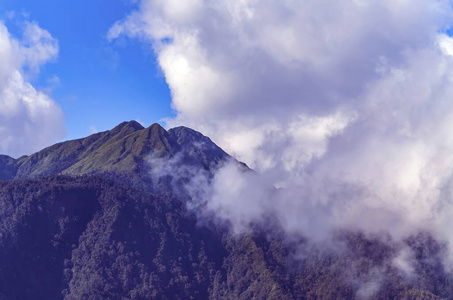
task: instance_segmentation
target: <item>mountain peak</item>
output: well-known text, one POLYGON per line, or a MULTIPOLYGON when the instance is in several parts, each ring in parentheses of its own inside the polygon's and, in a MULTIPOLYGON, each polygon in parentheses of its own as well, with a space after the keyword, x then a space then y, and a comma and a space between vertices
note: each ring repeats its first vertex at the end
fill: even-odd
POLYGON ((204 135, 199 132, 184 126, 178 126, 180 127, 175 127, 169 130, 169 132, 172 132, 178 139, 178 143, 181 143, 189 141, 194 141, 206 138, 204 135))
POLYGON ((143 130, 144 128, 141 124, 134 120, 130 121, 126 121, 121 123, 109 131, 110 132, 114 135, 119 133, 122 132, 127 132, 131 133, 139 130, 143 130))
POLYGON ((213 142, 212 143, 211 139, 197 131, 183 126, 178 126, 167 131, 176 141, 180 145, 183 152, 195 163, 203 165, 204 168, 209 168, 212 163, 216 164, 224 160, 230 156, 213 142))
POLYGON ((174 128, 167 131, 160 125, 156 123, 146 128, 136 121, 123 122, 110 130, 94 134, 87 137, 55 144, 25 158, 16 160, 6 157, 0 157, 0 179, 27 178, 33 178, 57 174, 75 175, 92 174, 105 174, 109 173, 122 174, 141 174, 146 171, 146 162, 150 156, 157 158, 169 158, 180 153, 184 163, 200 166, 206 170, 231 157, 209 139, 209 138, 194 130, 183 126, 174 128))

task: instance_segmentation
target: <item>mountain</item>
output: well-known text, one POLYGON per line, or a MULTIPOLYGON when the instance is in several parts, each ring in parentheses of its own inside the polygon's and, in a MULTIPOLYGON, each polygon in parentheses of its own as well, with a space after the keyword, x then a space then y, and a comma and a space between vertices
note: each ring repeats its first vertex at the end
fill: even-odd
POLYGON ((42 179, 6 181, 0 184, 0 295, 0 299, 88 299, 120 299, 124 297, 135 299, 149 299, 151 294, 158 298, 176 299, 197 298, 207 298, 212 277, 220 266, 224 250, 218 236, 211 231, 196 225, 196 219, 185 210, 183 202, 161 195, 157 197, 114 182, 91 176, 74 178, 59 176, 42 179))
MULTIPOLYGON (((255 224, 251 232, 241 235, 232 235, 227 224, 221 223, 209 216, 202 216, 187 204, 192 197, 183 190, 148 188, 157 185, 164 185, 169 182, 148 180, 156 161, 171 167, 167 177, 181 177, 180 170, 198 170, 211 175, 225 162, 234 159, 200 133, 185 127, 177 127, 167 131, 157 124, 145 128, 135 121, 122 123, 111 130, 95 134, 85 138, 56 144, 32 155, 16 159, 0 155, 0 300, 19 299, 339 299, 453 299, 453 276, 444 266, 443 261, 448 254, 445 245, 437 241, 428 233, 415 234, 399 244, 384 236, 366 236, 359 232, 338 232, 333 241, 337 249, 310 244, 302 237, 289 238, 283 234, 276 220, 266 220, 266 224, 255 224), (404 273, 396 264, 401 248, 411 252, 412 274, 404 273)), ((239 169, 248 170, 246 166, 237 162, 239 169)))
POLYGON ((16 160, 8 156, 4 155, 0 155, 0 180, 10 179, 14 178, 16 173, 17 173, 17 165, 16 160))
POLYGON ((185 164, 191 164, 207 170, 231 157, 209 139, 200 133, 185 127, 177 127, 167 131, 157 123, 145 128, 135 121, 121 123, 111 130, 91 135, 85 138, 58 143, 29 156, 25 156, 15 160, 6 156, 0 156, 0 179, 36 178, 51 175, 61 174, 74 176, 88 174, 109 174, 114 173, 120 175, 128 174, 139 175, 147 172, 146 161, 151 158, 169 158, 178 153, 185 164))

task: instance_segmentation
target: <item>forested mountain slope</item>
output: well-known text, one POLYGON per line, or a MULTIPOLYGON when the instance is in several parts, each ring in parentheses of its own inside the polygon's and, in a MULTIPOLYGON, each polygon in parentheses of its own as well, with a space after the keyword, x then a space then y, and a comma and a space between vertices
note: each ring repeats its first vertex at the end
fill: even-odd
POLYGON ((345 251, 338 253, 313 249, 304 259, 293 257, 294 247, 281 239, 278 232, 256 232, 250 235, 233 237, 223 228, 198 225, 196 217, 187 210, 183 200, 167 195, 153 195, 115 182, 92 176, 73 178, 65 176, 0 182, 0 299, 216 299, 350 299, 367 292, 375 299, 441 299, 435 295, 450 298, 452 290, 451 276, 444 272, 441 263, 442 247, 427 235, 415 236, 406 242, 417 254, 417 272, 422 276, 414 281, 407 281, 392 264, 396 249, 379 239, 368 239, 359 234, 349 234, 338 238, 346 246, 345 251))
POLYGON ((250 232, 240 235, 231 233, 227 224, 187 206, 192 195, 148 188, 154 182, 143 179, 139 185, 127 179, 142 180, 151 167, 148 160, 164 158, 163 162, 176 159, 177 164, 212 171, 231 157, 200 133, 184 127, 175 128, 168 131, 156 124, 146 128, 135 122, 126 122, 108 131, 77 140, 57 144, 30 156, 15 159, 0 155, 0 262, 0 299, 296 299, 453 299, 453 277, 445 267, 446 247, 426 232, 412 236, 398 244, 386 235, 367 236, 359 232, 337 232, 329 246, 309 243, 303 236, 289 238, 282 233, 276 220, 268 220, 267 224, 254 224, 250 232), (400 262, 401 249, 411 253, 411 266, 405 271, 400 262))

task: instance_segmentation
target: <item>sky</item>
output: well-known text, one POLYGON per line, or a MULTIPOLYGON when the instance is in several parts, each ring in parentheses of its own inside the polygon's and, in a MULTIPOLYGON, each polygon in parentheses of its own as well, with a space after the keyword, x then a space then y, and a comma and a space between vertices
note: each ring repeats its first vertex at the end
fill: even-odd
POLYGON ((49 137, 42 143, 37 143, 36 147, 26 144, 9 149, 3 147, 2 152, 16 157, 25 154, 29 154, 57 141, 84 137, 96 131, 108 130, 123 121, 138 120, 147 126, 173 114, 170 104, 170 93, 164 77, 156 63, 154 52, 136 41, 121 40, 110 42, 107 38, 108 29, 118 20, 122 20, 135 4, 125 0, 63 1, 1 0, 0 5, 0 19, 12 37, 20 41, 27 23, 32 23, 47 31, 58 44, 58 52, 33 72, 27 71, 28 65, 22 65, 22 73, 36 90, 45 92, 62 110, 64 117, 63 132, 49 137))
MULTIPOLYGON (((229 221, 238 232, 246 230, 251 222, 265 219, 270 213, 279 219, 285 231, 319 239, 338 229, 358 230, 369 233, 386 232, 398 240, 420 231, 429 231, 438 239, 453 243, 450 221, 453 216, 453 81, 453 0, 309 0, 305 1, 289 0, 184 0, 92 1, 86 4, 51 1, 5 1, 0 4, 0 90, 0 152, 15 156, 36 151, 59 140, 84 136, 94 131, 110 129, 123 120, 137 119, 146 125, 159 121, 167 128, 182 125, 201 131, 229 153, 257 171, 259 177, 242 173, 229 164, 219 170, 208 187, 198 185, 206 194, 202 207, 229 221)), ((194 179, 204 175, 195 172, 194 179)), ((453 246, 449 253, 453 261, 453 246)))
POLYGON ((199 207, 229 222, 236 232, 246 232, 252 222, 266 221, 269 215, 275 216, 289 235, 298 234, 313 240, 324 240, 337 230, 357 230, 370 234, 386 233, 398 241, 418 232, 427 231, 440 240, 453 243, 453 235, 449 221, 453 216, 453 41, 450 34, 453 23, 452 1, 442 0, 349 0, 345 1, 327 0, 305 1, 235 0, 227 1, 205 0, 142 0, 123 18, 110 27, 107 37, 111 42, 126 38, 140 42, 154 51, 159 66, 171 91, 171 103, 176 115, 165 120, 167 126, 186 125, 207 135, 228 152, 257 171, 260 176, 242 172, 229 164, 216 173, 213 183, 206 187, 201 184, 203 175, 195 170, 191 187, 201 187, 194 195, 207 194, 199 207))

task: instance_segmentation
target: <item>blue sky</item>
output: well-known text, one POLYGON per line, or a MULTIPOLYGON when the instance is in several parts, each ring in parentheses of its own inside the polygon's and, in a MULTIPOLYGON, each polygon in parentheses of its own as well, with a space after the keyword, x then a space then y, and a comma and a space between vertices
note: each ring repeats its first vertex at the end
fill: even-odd
POLYGON ((106 35, 110 27, 117 21, 123 19, 134 6, 130 1, 120 0, 67 1, 47 0, 42 1, 30 0, 1 0, 0 5, 0 17, 14 37, 21 38, 24 21, 37 22, 41 28, 48 31, 59 43, 59 54, 56 60, 43 66, 38 75, 32 77, 30 83, 38 90, 46 90, 63 110, 66 120, 67 139, 79 138, 89 134, 94 130, 103 131, 113 127, 122 121, 136 119, 147 125, 173 115, 170 105, 170 94, 164 77, 157 65, 150 47, 137 41, 121 39, 111 42, 107 40, 106 35))
POLYGON ((450 226, 453 208, 449 200, 453 192, 453 40, 448 29, 453 27, 453 0, 396 1, 392 0, 327 0, 305 1, 283 0, 123 0, 68 1, 0 0, 0 47, 0 153, 16 157, 42 149, 58 140, 86 136, 93 125, 98 131, 110 129, 122 121, 136 119, 148 125, 166 117, 167 126, 185 125, 205 134, 226 151, 264 175, 265 183, 248 182, 228 167, 219 173, 219 197, 205 207, 219 208, 220 213, 241 225, 268 213, 261 210, 266 207, 287 222, 289 232, 302 229, 302 234, 321 236, 332 228, 359 228, 371 232, 400 229, 398 234, 410 232, 420 224, 427 225, 453 244, 450 226), (285 199, 274 201, 263 194, 270 185, 287 187, 285 199), (58 59, 54 60, 57 50, 55 39, 59 41, 58 59), (26 70, 34 67, 41 71, 33 73, 26 70), (64 117, 68 134, 63 131, 64 117))

